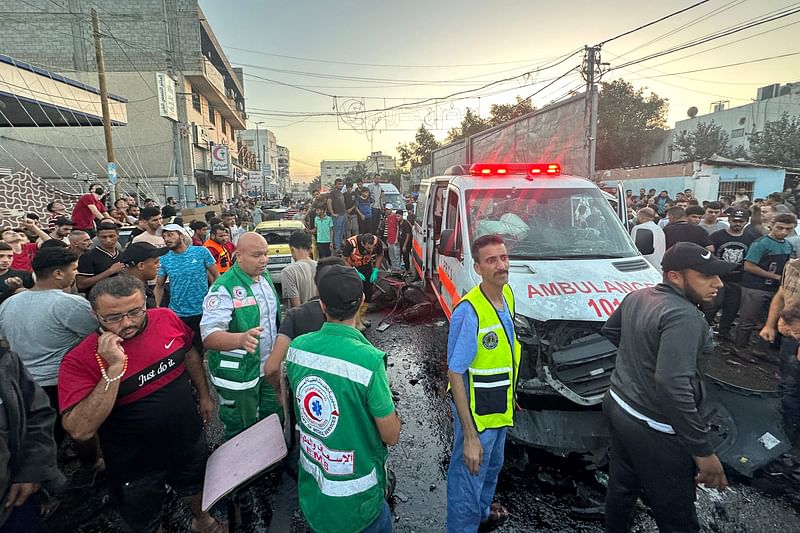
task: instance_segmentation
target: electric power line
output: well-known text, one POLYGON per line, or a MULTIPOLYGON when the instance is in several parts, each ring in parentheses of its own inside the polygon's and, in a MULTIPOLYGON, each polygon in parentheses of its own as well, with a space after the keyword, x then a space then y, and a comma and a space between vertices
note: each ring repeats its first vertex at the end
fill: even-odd
POLYGON ((607 43, 620 38, 631 34, 658 23, 682 13, 683 13, 710 1, 711 0, 702 0, 692 5, 659 18, 655 20, 639 26, 598 43, 596 46, 602 46, 607 43))

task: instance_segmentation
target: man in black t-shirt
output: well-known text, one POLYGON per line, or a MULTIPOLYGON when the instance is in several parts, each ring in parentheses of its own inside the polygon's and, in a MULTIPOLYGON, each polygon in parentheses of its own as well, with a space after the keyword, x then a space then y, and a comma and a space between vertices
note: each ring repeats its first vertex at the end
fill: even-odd
POLYGON ((13 259, 13 251, 10 245, 0 241, 0 303, 1 303, 21 289, 29 289, 33 287, 34 283, 33 279, 30 273, 25 271, 10 269, 13 259))
POLYGON ((78 273, 76 279, 76 286, 79 291, 87 293, 97 282, 117 274, 125 269, 125 265, 119 261, 119 253, 117 246, 119 231, 116 225, 110 222, 102 222, 98 224, 97 237, 100 245, 82 254, 78 262, 78 273))
POLYGON ((711 324, 717 314, 721 309, 722 313, 720 318, 718 332, 720 337, 729 338, 730 330, 738 312, 741 296, 741 285, 744 261, 750 246, 755 240, 753 236, 745 233, 744 229, 750 219, 750 212, 742 209, 735 209, 729 218, 729 227, 713 233, 710 236, 717 257, 725 261, 738 264, 737 268, 733 272, 721 276, 724 286, 719 292, 714 302, 704 310, 707 321, 711 324))
POLYGON ((666 245, 666 250, 678 242, 691 242, 707 249, 713 251, 713 245, 707 232, 703 229, 695 224, 690 223, 687 219, 686 210, 680 207, 672 207, 668 212, 671 222, 664 229, 666 245))

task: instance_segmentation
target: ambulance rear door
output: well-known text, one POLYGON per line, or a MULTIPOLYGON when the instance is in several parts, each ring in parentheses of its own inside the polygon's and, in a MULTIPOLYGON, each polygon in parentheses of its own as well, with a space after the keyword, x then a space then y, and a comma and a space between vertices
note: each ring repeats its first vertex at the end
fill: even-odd
POLYGON ((433 287, 442 308, 449 319, 456 305, 467 288, 472 288, 473 282, 469 278, 469 274, 465 269, 465 247, 467 242, 465 232, 467 225, 464 219, 463 198, 458 188, 451 183, 446 191, 446 198, 438 256, 438 265, 434 277, 433 287))

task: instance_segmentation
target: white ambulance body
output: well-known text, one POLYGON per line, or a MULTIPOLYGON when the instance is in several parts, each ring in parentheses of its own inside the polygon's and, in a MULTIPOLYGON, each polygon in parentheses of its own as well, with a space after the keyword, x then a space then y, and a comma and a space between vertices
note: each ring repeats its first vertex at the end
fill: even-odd
MULTIPOLYGON (((607 433, 599 406, 608 387, 616 356, 616 348, 598 333, 602 325, 627 293, 659 283, 661 276, 638 252, 622 222, 626 213, 616 213, 603 193, 594 183, 579 177, 561 175, 557 165, 480 164, 449 168, 445 175, 423 180, 420 184, 412 254, 414 270, 433 290, 448 319, 461 296, 481 281, 474 270, 469 244, 481 235, 495 233, 504 237, 510 258, 509 281, 516 298, 515 325, 523 350, 517 393, 522 409, 510 434, 514 439, 561 454, 576 452, 587 453, 600 460, 607 447, 607 433)), ((624 200, 617 203, 624 209, 624 200)))

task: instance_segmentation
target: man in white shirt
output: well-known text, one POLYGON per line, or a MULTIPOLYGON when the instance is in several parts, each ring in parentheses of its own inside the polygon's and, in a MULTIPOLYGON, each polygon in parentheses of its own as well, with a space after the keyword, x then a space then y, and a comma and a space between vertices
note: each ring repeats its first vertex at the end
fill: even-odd
POLYGON ((236 216, 234 212, 230 211, 224 212, 221 216, 223 225, 229 230, 231 242, 235 245, 238 245, 238 242, 241 235, 247 231, 240 226, 236 224, 236 216))
POLYGON ((631 235, 638 249, 642 252, 645 259, 661 273, 661 262, 666 249, 666 241, 664 232, 662 228, 654 222, 655 216, 655 211, 651 208, 643 208, 638 212, 637 219, 637 225, 632 228, 631 235))
POLYGON ((372 209, 373 215, 378 214, 371 219, 372 225, 372 229, 371 233, 376 234, 381 220, 381 213, 383 213, 383 193, 380 181, 380 174, 376 173, 373 178, 373 182, 368 185, 367 187, 370 192, 370 196, 372 201, 372 209))

